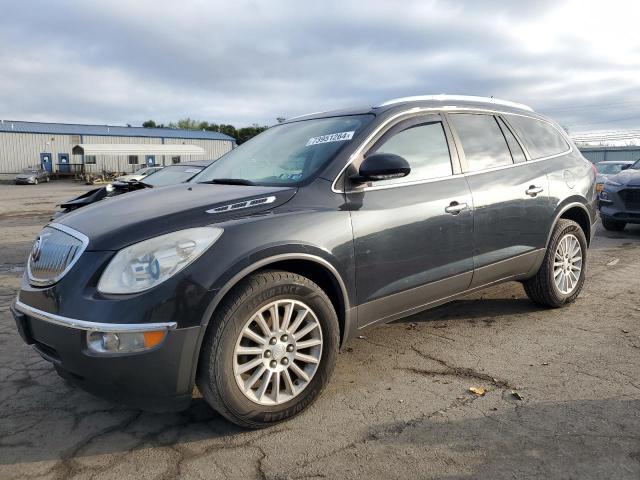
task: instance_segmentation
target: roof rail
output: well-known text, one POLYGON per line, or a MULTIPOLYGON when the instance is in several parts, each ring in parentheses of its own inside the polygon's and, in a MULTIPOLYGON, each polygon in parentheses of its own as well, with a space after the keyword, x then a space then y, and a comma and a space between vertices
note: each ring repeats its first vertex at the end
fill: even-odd
POLYGON ((376 105, 376 108, 401 103, 416 101, 464 101, 490 103, 531 111, 534 110, 530 107, 520 103, 494 98, 475 96, 438 94, 440 95, 423 95, 404 97, 392 99, 378 105, 376 105))

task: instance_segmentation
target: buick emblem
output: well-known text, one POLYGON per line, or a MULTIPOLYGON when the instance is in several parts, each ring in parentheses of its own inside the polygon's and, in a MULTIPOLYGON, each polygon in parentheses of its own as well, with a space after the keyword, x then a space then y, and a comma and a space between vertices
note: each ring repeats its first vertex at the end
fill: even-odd
POLYGON ((38 236, 32 248, 31 254, 31 258, 33 262, 37 262, 39 259, 41 254, 42 242, 42 237, 38 236))

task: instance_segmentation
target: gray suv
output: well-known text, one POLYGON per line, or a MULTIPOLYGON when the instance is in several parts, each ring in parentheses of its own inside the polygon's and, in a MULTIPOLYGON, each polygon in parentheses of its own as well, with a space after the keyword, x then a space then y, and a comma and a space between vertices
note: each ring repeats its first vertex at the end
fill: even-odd
POLYGON ((588 249, 596 217, 595 171, 559 126, 522 105, 484 98, 438 96, 396 99, 373 107, 307 115, 276 125, 218 159, 188 183, 142 190, 79 209, 46 226, 35 241, 13 311, 21 336, 71 382, 114 401, 150 410, 187 408, 195 384, 210 405, 233 422, 256 429, 292 417, 311 404, 328 382, 339 348, 364 329, 405 317, 497 283, 519 280, 534 303, 558 308, 574 301, 584 285, 588 249))

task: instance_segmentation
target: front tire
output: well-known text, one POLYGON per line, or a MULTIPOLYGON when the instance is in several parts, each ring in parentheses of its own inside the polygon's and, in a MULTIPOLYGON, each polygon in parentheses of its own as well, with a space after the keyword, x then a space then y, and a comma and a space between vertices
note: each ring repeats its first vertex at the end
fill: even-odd
POLYGON ((39 183, 37 178, 35 179, 34 180, 34 185, 38 185, 38 183, 39 183))
POLYGON ((216 310, 203 343, 198 370, 197 385, 209 405, 229 420, 243 427, 262 428, 290 418, 300 413, 314 401, 326 385, 335 365, 339 344, 338 318, 330 300, 322 289, 308 278, 293 273, 273 270, 253 274, 233 288, 216 310))
POLYGON ((622 222, 610 219, 606 217, 602 216, 601 218, 603 227, 607 230, 612 231, 622 231, 626 226, 626 222, 622 222))
POLYGON ((587 261, 587 244, 585 235, 582 229, 576 222, 561 218, 556 224, 541 266, 535 276, 522 282, 527 295, 533 302, 544 306, 556 308, 572 303, 577 297, 581 291, 585 280, 587 261))

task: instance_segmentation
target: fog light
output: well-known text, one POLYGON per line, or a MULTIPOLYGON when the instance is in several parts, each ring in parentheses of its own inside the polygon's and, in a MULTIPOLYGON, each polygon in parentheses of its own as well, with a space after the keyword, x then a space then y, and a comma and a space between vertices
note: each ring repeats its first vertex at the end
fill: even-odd
POLYGON ((102 353, 111 354, 137 352, 147 350, 155 347, 163 341, 166 335, 166 331, 161 330, 157 331, 135 332, 87 332, 87 344, 90 350, 97 353, 102 353))

